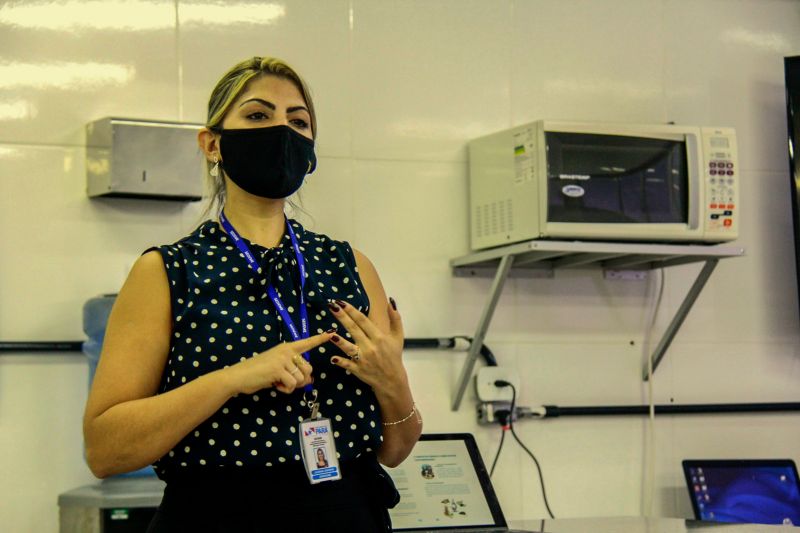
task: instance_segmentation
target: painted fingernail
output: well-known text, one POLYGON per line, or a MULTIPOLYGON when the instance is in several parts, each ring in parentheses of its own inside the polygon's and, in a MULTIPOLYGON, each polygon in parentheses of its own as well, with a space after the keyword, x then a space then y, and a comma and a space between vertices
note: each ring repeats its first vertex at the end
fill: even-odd
POLYGON ((340 311, 339 307, 332 303, 329 303, 328 305, 331 311, 336 312, 340 311))
POLYGON ((331 338, 332 341, 336 343, 337 343, 341 340, 340 339, 337 335, 333 335, 331 338))
POLYGON ((334 301, 341 306, 343 309, 346 305, 346 302, 345 302, 342 300, 337 299, 337 300, 334 301))
POLYGON ((331 357, 331 362, 334 364, 338 364, 340 360, 338 357, 333 357, 332 359, 331 357))
POLYGON ((391 297, 389 297, 389 301, 392 307, 396 312, 397 310, 397 306, 395 300, 391 297))

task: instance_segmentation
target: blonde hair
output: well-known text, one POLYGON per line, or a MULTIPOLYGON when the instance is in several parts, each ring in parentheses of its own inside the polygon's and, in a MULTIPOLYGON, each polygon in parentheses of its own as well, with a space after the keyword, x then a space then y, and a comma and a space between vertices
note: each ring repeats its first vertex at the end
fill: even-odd
MULTIPOLYGON (((293 83, 301 94, 309 111, 311 124, 312 137, 316 138, 317 127, 315 110, 309 88, 300 75, 290 66, 285 62, 277 58, 257 56, 238 63, 223 75, 214 88, 209 99, 206 127, 213 131, 220 131, 222 123, 232 105, 244 91, 250 81, 261 76, 270 75, 285 79, 293 83)), ((206 183, 207 189, 207 202, 202 214, 202 218, 211 213, 218 215, 225 203, 226 195, 224 179, 221 172, 216 178, 207 173, 206 183)), ((213 163, 207 161, 207 171, 211 169, 213 163)))

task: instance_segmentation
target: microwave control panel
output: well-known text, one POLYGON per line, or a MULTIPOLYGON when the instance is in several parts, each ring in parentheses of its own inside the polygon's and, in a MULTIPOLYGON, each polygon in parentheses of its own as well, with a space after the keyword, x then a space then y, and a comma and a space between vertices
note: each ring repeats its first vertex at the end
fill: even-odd
POLYGON ((739 175, 738 154, 735 131, 731 128, 702 128, 702 160, 705 188, 704 218, 705 236, 706 240, 732 240, 738 236, 739 204, 739 175))

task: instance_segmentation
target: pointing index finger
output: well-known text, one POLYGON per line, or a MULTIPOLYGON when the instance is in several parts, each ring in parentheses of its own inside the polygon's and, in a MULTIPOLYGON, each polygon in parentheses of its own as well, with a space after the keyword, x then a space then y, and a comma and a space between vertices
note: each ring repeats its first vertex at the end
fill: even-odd
POLYGON ((291 347, 299 353, 306 352, 327 342, 331 339, 333 333, 325 332, 326 333, 319 334, 290 343, 291 347))

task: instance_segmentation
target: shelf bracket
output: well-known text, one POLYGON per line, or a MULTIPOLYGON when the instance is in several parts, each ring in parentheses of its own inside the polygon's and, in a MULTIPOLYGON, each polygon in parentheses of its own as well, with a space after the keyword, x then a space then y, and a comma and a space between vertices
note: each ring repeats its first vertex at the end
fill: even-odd
MULTIPOLYGON (((721 258, 744 256, 745 250, 739 247, 724 247, 715 245, 605 242, 585 241, 557 241, 533 239, 496 248, 478 251, 449 261, 455 276, 471 277, 495 275, 487 304, 486 303, 452 398, 452 409, 457 410, 460 406, 505 281, 509 277, 519 276, 521 271, 534 270, 533 277, 544 275, 551 277, 555 269, 566 268, 603 267, 609 279, 608 270, 640 269, 644 271, 686 264, 704 262, 702 268, 651 356, 653 371, 657 367, 717 264, 721 258)), ((645 381, 649 378, 646 368, 643 375, 645 381)), ((631 275, 617 272, 618 277, 631 275)))
POLYGON ((474 368, 475 363, 478 357, 497 304, 514 259, 514 255, 508 254, 501 258, 494 277, 489 296, 482 313, 461 371, 453 399, 452 407, 453 412, 458 410, 474 368))
MULTIPOLYGON (((719 259, 714 258, 706 260, 704 265, 684 299, 681 305, 663 335, 659 343, 655 349, 651 357, 652 361, 652 371, 654 373, 679 329, 684 321, 696 300, 718 263, 719 259)), ((648 381, 649 375, 647 363, 643 371, 643 381, 648 381)))

